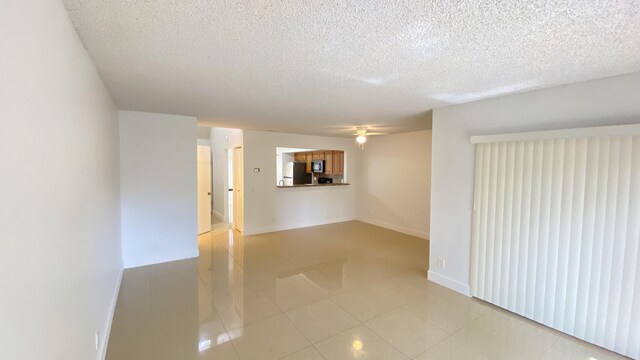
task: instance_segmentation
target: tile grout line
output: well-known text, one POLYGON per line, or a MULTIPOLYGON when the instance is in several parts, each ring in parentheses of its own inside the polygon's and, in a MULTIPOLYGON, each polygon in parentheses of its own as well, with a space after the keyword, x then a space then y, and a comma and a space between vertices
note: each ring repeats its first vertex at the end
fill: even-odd
MULTIPOLYGON (((228 329, 221 317, 213 299, 213 294, 209 292, 209 290, 206 286, 206 284, 202 284, 209 297, 209 301, 211 302, 212 308, 216 313, 227 336, 236 355, 238 359, 241 359, 240 354, 237 348, 232 339, 228 329)), ((213 260, 213 253, 214 249, 213 244, 214 243, 210 243, 212 255, 213 260)), ((196 267, 196 271, 197 271, 200 278, 200 271, 199 267, 196 267)), ((211 278, 211 283, 213 286, 213 275, 211 278)), ((213 274, 213 269, 210 270, 213 274)), ((214 240, 210 239, 211 242, 214 240)))
MULTIPOLYGON (((306 335, 302 332, 302 330, 298 328, 295 324, 289 317, 285 312, 284 315, 287 319, 292 325, 307 341, 310 345, 311 346, 315 348, 318 353, 320 353, 323 358, 325 358, 315 346, 313 342, 308 339, 306 335)), ((288 354, 280 358, 281 359, 282 359, 290 355, 294 354, 303 350, 309 346, 306 346, 298 351, 288 354)), ((296 309, 291 309, 294 310, 296 309)))

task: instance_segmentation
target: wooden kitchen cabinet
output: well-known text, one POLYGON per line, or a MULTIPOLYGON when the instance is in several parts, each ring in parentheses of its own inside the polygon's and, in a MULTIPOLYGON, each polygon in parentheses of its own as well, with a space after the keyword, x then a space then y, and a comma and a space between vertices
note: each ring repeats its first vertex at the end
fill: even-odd
POLYGON ((294 154, 294 161, 298 161, 302 162, 306 161, 306 157, 305 153, 301 152, 299 152, 294 154))
POLYGON ((313 152, 298 152, 294 154, 294 161, 305 162, 306 164, 306 173, 311 173, 312 171, 313 152))
POLYGON ((334 174, 343 174, 344 172, 344 152, 342 151, 333 151, 333 158, 332 169, 334 174))
POLYGON ((306 166, 306 172, 308 173, 312 173, 312 168, 313 154, 310 152, 306 153, 305 152, 306 166))
POLYGON ((331 151, 329 151, 324 153, 325 167, 325 174, 332 174, 333 172, 333 152, 331 151))
POLYGON ((313 160, 325 160, 325 174, 344 174, 344 151, 316 151, 314 152, 299 152, 294 154, 294 160, 304 162, 306 163, 306 173, 312 173, 312 164, 313 160))

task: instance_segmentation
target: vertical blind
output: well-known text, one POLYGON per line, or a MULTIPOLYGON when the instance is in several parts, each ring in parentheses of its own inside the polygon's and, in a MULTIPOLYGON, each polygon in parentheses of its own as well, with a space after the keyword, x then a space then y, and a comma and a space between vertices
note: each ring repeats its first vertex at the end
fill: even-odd
POLYGON ((476 166, 472 241, 471 292, 474 296, 551 327, 633 358, 640 358, 640 157, 640 130, 638 126, 625 126, 611 132, 617 135, 597 135, 603 131, 577 132, 583 135, 573 136, 571 131, 539 133, 530 136, 482 137, 476 138, 476 166))

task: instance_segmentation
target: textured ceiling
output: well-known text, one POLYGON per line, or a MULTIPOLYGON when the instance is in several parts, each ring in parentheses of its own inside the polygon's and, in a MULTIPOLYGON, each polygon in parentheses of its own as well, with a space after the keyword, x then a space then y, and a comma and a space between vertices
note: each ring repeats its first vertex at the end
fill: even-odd
POLYGON ((541 88, 640 71, 640 1, 629 0, 529 1, 451 0, 418 1, 230 0, 65 0, 68 11, 84 43, 120 109, 198 116, 201 123, 228 127, 306 133, 351 135, 355 125, 379 125, 378 131, 396 132, 429 127, 431 108, 541 88))

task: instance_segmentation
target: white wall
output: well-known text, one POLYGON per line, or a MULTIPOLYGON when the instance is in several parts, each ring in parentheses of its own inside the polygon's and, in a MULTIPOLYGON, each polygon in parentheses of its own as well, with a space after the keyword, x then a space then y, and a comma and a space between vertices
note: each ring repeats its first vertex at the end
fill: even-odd
POLYGON ((138 112, 120 111, 120 120, 121 206, 122 220, 122 238, 124 266, 128 268, 194 257, 198 256, 197 239, 197 172, 196 139, 196 119, 192 117, 138 112))
POLYGON ((245 234, 253 234, 357 219, 356 192, 358 181, 356 168, 360 157, 360 152, 352 138, 338 138, 268 132, 250 131, 244 130, 243 136, 245 187, 245 201, 244 205, 245 215, 245 234), (308 148, 345 151, 346 175, 351 185, 343 186, 300 188, 277 188, 274 180, 276 176, 276 147, 308 148), (254 173, 254 168, 261 168, 259 173, 254 173))
POLYGON ((95 359, 102 356, 122 269, 119 204, 118 121, 116 108, 83 47, 60 1, 40 1, 4 0, 0 5, 0 145, 0 328, 0 359, 61 359, 78 360, 95 359), (94 337, 97 329, 100 334, 101 348, 96 351, 94 337))
POLYGON ((358 200, 360 220, 397 231, 427 239, 429 235, 430 203, 431 140, 431 130, 420 131, 381 136, 374 136, 369 138, 362 153, 361 169, 358 200))
POLYGON ((474 174, 474 149, 468 138, 473 135, 518 132, 614 124, 640 123, 640 73, 553 88, 449 107, 434 110, 433 120, 431 233, 429 278, 463 293, 469 293, 470 246, 474 174), (437 259, 446 259, 445 269, 436 269, 437 259))
POLYGON ((197 139, 200 140, 205 140, 208 142, 210 139, 210 135, 211 127, 206 126, 202 126, 198 125, 197 128, 197 139))
POLYGON ((242 130, 237 129, 219 128, 213 127, 210 133, 210 142, 211 146, 213 167, 212 166, 213 198, 213 212, 216 217, 223 221, 228 221, 229 217, 228 210, 228 189, 230 188, 228 182, 228 165, 227 150, 242 146, 242 130))

